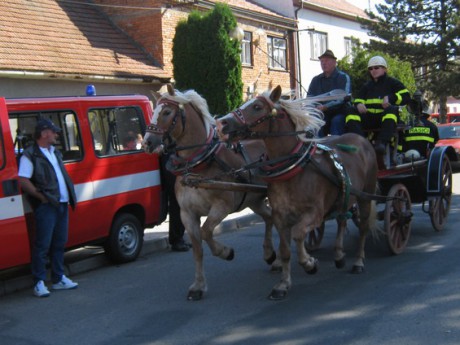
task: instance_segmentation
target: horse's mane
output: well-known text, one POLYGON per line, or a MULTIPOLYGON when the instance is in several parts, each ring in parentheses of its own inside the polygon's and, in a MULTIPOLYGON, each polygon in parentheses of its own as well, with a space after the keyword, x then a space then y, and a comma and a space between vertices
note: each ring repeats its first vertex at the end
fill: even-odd
POLYGON ((175 90, 175 95, 171 95, 167 92, 162 95, 161 98, 165 98, 174 101, 178 103, 183 104, 191 103, 192 105, 198 112, 201 116, 204 122, 206 128, 206 132, 209 132, 211 126, 216 124, 216 121, 213 116, 209 113, 209 109, 206 100, 195 91, 193 90, 189 90, 182 92, 175 90))
MULTIPOLYGON (((279 100, 279 103, 282 109, 285 110, 288 115, 294 123, 296 131, 310 131, 316 136, 318 132, 325 122, 323 119, 324 115, 320 110, 316 109, 314 105, 307 103, 302 100, 279 100)), ((270 91, 266 91, 268 92, 263 93, 262 96, 269 100, 270 91)), ((299 135, 299 139, 304 141, 308 141, 304 134, 299 135)))

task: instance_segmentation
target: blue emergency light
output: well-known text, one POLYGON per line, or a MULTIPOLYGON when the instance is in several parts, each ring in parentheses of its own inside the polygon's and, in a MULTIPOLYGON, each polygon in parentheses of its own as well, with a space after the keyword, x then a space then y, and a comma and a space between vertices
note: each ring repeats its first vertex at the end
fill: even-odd
POLYGON ((95 96, 96 94, 96 89, 94 85, 90 84, 91 85, 87 85, 86 90, 86 95, 89 96, 95 96))

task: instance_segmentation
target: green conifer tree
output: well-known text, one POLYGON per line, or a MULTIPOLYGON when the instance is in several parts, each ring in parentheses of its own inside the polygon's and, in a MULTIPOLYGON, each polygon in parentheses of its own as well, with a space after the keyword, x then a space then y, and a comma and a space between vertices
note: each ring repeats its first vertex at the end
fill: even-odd
POLYGON ((241 75, 240 42, 230 37, 229 33, 236 27, 237 23, 229 7, 224 4, 217 3, 213 10, 205 14, 195 11, 190 14, 186 21, 181 21, 176 28, 176 32, 173 42, 173 72, 176 83, 175 87, 180 90, 194 89, 207 100, 210 112, 217 115, 222 115, 242 104, 243 90, 243 84, 241 75))

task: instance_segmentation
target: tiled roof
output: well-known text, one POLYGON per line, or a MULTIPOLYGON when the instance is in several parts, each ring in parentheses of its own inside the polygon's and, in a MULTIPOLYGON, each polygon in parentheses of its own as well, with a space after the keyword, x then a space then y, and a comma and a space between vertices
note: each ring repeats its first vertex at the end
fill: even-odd
POLYGON ((53 73, 57 75, 72 75, 128 78, 167 79, 171 77, 163 70, 155 65, 153 58, 139 48, 125 35, 113 27, 109 21, 90 5, 73 1, 41 0, 0 0, 0 71, 19 71, 53 73))
POLYGON ((220 3, 224 3, 232 7, 236 7, 263 14, 281 18, 282 16, 262 6, 252 2, 249 0, 209 0, 215 3, 219 2, 220 3))

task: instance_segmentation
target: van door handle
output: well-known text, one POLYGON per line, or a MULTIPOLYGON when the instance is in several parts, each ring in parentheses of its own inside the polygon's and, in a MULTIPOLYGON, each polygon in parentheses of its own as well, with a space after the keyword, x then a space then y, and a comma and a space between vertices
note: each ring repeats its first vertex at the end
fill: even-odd
POLYGON ((8 196, 17 195, 19 194, 19 187, 18 180, 14 179, 10 180, 6 180, 2 182, 3 189, 4 193, 4 196, 8 196))

